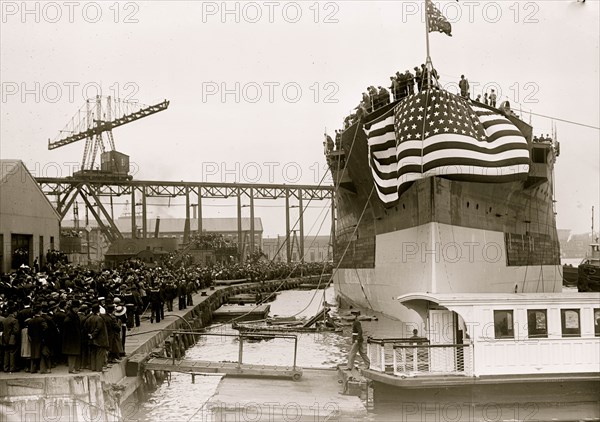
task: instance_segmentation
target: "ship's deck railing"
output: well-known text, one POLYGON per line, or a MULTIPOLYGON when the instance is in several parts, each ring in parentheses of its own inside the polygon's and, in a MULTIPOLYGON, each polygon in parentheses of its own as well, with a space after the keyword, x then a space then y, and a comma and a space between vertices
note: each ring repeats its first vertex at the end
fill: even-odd
POLYGON ((378 338, 368 337, 367 342, 367 351, 370 361, 370 368, 382 372, 391 372, 394 352, 393 347, 396 345, 405 345, 417 343, 422 344, 429 344, 429 341, 425 338, 394 338, 390 337, 382 338, 378 338))
POLYGON ((367 344, 369 357, 371 361, 370 369, 385 373, 401 376, 437 375, 458 375, 473 376, 473 345, 463 344, 432 345, 425 339, 368 339, 367 344))

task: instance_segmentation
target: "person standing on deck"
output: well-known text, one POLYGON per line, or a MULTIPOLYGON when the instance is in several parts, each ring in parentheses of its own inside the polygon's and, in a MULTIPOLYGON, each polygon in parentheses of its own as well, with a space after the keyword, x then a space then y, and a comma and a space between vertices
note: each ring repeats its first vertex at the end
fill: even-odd
POLYGON ((468 81, 463 74, 462 76, 461 74, 461 78, 459 82, 459 86, 462 98, 469 98, 469 85, 468 81))
POLYGON ((491 92, 489 96, 489 100, 490 104, 489 105, 493 107, 496 107, 497 96, 494 89, 491 89, 491 92))
POLYGON ((363 332, 361 323, 358 319, 356 314, 354 320, 352 327, 352 346, 348 356, 347 370, 352 370, 354 367, 354 363, 357 352, 358 352, 365 363, 368 370, 370 365, 370 361, 368 357, 363 348, 364 339, 363 336, 363 332))

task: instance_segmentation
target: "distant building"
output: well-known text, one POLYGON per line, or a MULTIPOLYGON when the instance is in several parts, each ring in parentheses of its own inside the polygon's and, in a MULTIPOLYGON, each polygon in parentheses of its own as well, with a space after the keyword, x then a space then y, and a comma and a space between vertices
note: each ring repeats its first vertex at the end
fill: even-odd
MULTIPOLYGON (((225 239, 237 244, 238 242, 238 222, 237 218, 202 218, 202 232, 222 234, 225 239)), ((185 218, 159 218, 159 237, 167 237, 180 239, 179 243, 183 242, 185 227, 185 218)), ((132 229, 130 217, 119 217, 115 222, 120 231, 124 237, 131 237, 132 229)), ((263 226, 260 218, 254 218, 254 239, 255 247, 259 247, 262 243, 263 226)), ((250 240, 250 218, 242 218, 241 223, 242 239, 245 244, 249 246, 250 240)), ((147 219, 147 237, 154 237, 157 221, 157 219, 147 219)), ((190 217, 190 234, 196 233, 198 229, 198 220, 190 217)), ((141 219, 136 220, 136 227, 137 237, 141 237, 141 219)))
MULTIPOLYGON (((332 260, 329 236, 305 236, 304 245, 304 262, 320 262, 332 260)), ((286 254, 287 254, 285 242, 286 236, 278 236, 275 238, 263 238, 262 252, 266 254, 269 260, 273 260, 277 262, 285 262, 287 259, 286 254)), ((296 262, 301 260, 300 247, 297 236, 291 236, 290 244, 291 256, 291 261, 296 262)))
MULTIPOLYGON (((202 218, 203 233, 215 233, 220 234, 233 244, 238 244, 237 218, 202 218)), ((104 240, 104 236, 99 229, 96 220, 90 220, 89 225, 90 229, 90 261, 94 263, 103 261, 106 255, 121 254, 109 249, 109 243, 104 240)), ((159 238, 165 238, 174 239, 177 248, 184 242, 185 218, 159 218, 159 238)), ((69 254, 70 262, 87 264, 87 232, 82 228, 67 227, 64 221, 63 231, 75 231, 81 234, 81 248, 77 251, 63 251, 69 254)), ((114 221, 125 239, 132 239, 131 217, 120 217, 114 221)), ((250 218, 242 218, 242 237, 245 251, 249 251, 250 243, 250 218)), ((255 218, 254 228, 255 248, 260 248, 262 244, 263 225, 260 218, 255 218)), ((147 238, 154 238, 157 219, 147 219, 147 238)), ((197 233, 198 220, 190 218, 190 234, 197 233)), ((138 239, 142 237, 141 227, 142 223, 139 217, 136 222, 136 231, 138 239)))
POLYGON ((125 260, 132 258, 140 259, 150 265, 159 264, 169 253, 177 251, 177 240, 173 238, 149 238, 145 239, 120 239, 113 241, 105 255, 105 265, 112 269, 125 260))
POLYGON ((45 261, 45 255, 48 250, 54 250, 59 248, 59 234, 60 216, 21 160, 0 160, 0 272, 7 272, 23 264, 33 266, 36 257, 41 267, 45 261))
POLYGON ((590 251, 590 244, 594 243, 591 233, 573 234, 569 232, 569 236, 561 236, 562 230, 559 230, 559 238, 561 250, 561 256, 564 258, 584 258, 590 251))

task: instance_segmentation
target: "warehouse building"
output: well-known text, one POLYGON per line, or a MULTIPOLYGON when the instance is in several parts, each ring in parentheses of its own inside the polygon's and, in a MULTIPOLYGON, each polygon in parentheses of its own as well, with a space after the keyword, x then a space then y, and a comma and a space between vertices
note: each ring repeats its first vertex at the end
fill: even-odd
POLYGON ((44 264, 46 251, 58 249, 59 245, 60 216, 42 191, 39 186, 22 161, 3 159, 0 163, 0 272, 7 272, 18 267, 23 264, 33 266, 37 259, 40 266, 44 264))

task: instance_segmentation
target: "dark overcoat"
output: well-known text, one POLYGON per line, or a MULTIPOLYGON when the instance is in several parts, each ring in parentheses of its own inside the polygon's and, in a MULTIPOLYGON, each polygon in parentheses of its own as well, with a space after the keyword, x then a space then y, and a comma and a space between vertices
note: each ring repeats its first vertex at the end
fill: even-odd
POLYGON ((42 346, 45 340, 46 332, 48 328, 46 320, 43 316, 39 315, 35 315, 29 322, 28 327, 28 335, 30 340, 31 348, 31 359, 40 359, 41 357, 42 346))
POLYGON ((79 355, 81 352, 82 337, 81 328, 81 321, 79 315, 72 310, 69 310, 63 322, 62 339, 62 353, 66 355, 79 355))
POLYGON ((107 328, 104 320, 101 316, 96 314, 91 314, 88 318, 85 323, 85 330, 90 336, 89 344, 107 349, 109 348, 109 341, 108 337, 107 328))

